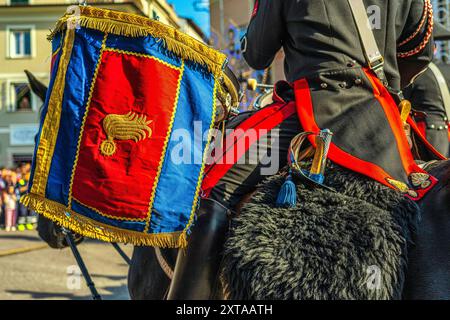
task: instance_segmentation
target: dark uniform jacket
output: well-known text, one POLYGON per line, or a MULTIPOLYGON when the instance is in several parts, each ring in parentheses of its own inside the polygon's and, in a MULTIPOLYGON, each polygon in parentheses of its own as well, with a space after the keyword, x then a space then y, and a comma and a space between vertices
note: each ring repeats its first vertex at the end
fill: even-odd
MULTIPOLYGON (((256 69, 263 69, 269 67, 272 62, 277 51, 283 48, 286 56, 285 63, 285 72, 287 80, 291 82, 321 72, 346 68, 355 62, 360 65, 366 65, 358 34, 347 0, 258 0, 256 4, 254 15, 248 27, 247 34, 247 46, 244 56, 249 65, 256 69)), ((397 51, 408 51, 415 48, 423 39, 423 33, 410 42, 396 49, 401 42, 413 34, 419 25, 424 13, 424 0, 398 0, 394 1, 378 0, 364 0, 370 20, 375 28, 373 31, 380 50, 385 59, 385 71, 391 87, 400 89, 400 79, 399 64, 403 69, 403 76, 417 73, 426 67, 433 57, 433 47, 432 42, 428 42, 427 47, 418 54, 406 59, 397 59, 397 51)), ((420 32, 425 33, 425 28, 420 32)))
MULTIPOLYGON (((445 156, 450 156, 449 152, 450 146, 448 133, 447 116, 441 91, 436 77, 430 68, 428 69, 416 79, 412 85, 405 89, 404 93, 406 98, 411 101, 413 108, 417 111, 415 119, 422 132, 430 143, 445 156)), ((427 150, 420 150, 424 157, 429 157, 427 150)))
MULTIPOLYGON (((331 160, 352 170, 362 173, 390 187, 398 189, 414 199, 420 199, 436 181, 415 165, 395 102, 371 71, 367 69, 357 29, 347 0, 257 0, 247 33, 242 42, 244 56, 249 65, 257 70, 269 67, 277 51, 283 48, 285 53, 285 72, 287 80, 293 84, 300 123, 306 132, 329 128, 334 134, 329 156, 331 160), (431 181, 417 185, 417 177, 431 181)), ((399 89, 409 83, 412 78, 427 67, 433 56, 432 26, 433 22, 430 0, 363 0, 374 27, 374 34, 380 50, 385 59, 385 72, 391 88, 399 89)))

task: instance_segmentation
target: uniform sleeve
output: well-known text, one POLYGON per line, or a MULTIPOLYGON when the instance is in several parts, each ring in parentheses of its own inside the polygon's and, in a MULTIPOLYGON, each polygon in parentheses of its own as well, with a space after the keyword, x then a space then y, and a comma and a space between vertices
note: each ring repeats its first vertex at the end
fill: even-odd
POLYGON ((282 40, 285 33, 285 26, 282 11, 282 5, 284 0, 256 0, 251 20, 248 27, 247 32, 241 41, 243 55, 249 66, 257 70, 264 69, 270 66, 276 54, 282 46, 282 40))
POLYGON ((402 79, 402 87, 406 86, 427 68, 428 64, 432 61, 434 53, 434 43, 432 35, 433 27, 433 14, 431 0, 412 0, 408 15, 402 32, 398 40, 397 47, 397 56, 399 69, 402 79))
POLYGON ((428 68, 421 76, 417 78, 415 82, 409 87, 405 91, 405 97, 410 100, 415 110, 423 112, 430 113, 439 114, 442 118, 446 117, 443 99, 437 80, 432 71, 428 68))

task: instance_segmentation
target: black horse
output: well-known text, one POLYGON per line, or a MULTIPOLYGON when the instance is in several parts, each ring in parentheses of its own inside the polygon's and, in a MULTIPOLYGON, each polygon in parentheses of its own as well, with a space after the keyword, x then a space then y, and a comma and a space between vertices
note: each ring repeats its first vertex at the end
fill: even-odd
MULTIPOLYGON (((409 254, 409 266, 403 295, 405 299, 450 299, 450 255, 448 251, 448 245, 450 238, 450 161, 443 161, 434 166, 430 173, 439 179, 439 184, 419 203, 422 215, 422 219, 415 240, 415 245, 409 254)), ((128 276, 128 285, 131 299, 164 299, 170 285, 171 273, 175 265, 178 249, 159 249, 151 247, 135 247, 128 276)), ((63 248, 67 246, 57 226, 52 222, 40 216, 38 227, 40 236, 53 248, 63 248)), ((47 88, 29 73, 27 73, 32 89, 44 102, 47 88)), ((79 237, 78 242, 83 238, 79 237)))
MULTIPOLYGON (((429 172, 439 179, 439 184, 419 203, 421 220, 408 255, 408 265, 403 293, 403 299, 419 300, 424 299, 436 300, 441 299, 450 299, 450 255, 448 251, 448 245, 450 238, 450 161, 443 161, 437 164, 429 172)), ((177 249, 161 249, 145 247, 135 247, 128 277, 128 283, 130 295, 133 299, 164 299, 170 285, 170 269, 175 265, 177 254, 177 249)))

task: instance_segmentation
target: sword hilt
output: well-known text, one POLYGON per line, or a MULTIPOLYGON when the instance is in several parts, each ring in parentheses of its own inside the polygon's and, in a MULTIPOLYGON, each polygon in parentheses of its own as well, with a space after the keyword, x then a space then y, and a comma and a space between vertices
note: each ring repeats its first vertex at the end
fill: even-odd
POLYGON ((333 134, 329 129, 325 129, 320 131, 320 132, 316 137, 316 150, 310 172, 309 174, 310 178, 319 183, 322 184, 324 180, 324 173, 329 150, 333 134))
POLYGON ((323 141, 324 145, 324 150, 322 158, 321 173, 323 175, 325 170, 326 164, 327 158, 328 160, 328 155, 330 147, 332 140, 333 134, 329 129, 325 129, 321 131, 319 135, 323 141))
POLYGON ((405 99, 401 101, 399 105, 401 119, 403 123, 406 123, 409 115, 410 115, 412 109, 411 102, 405 99))

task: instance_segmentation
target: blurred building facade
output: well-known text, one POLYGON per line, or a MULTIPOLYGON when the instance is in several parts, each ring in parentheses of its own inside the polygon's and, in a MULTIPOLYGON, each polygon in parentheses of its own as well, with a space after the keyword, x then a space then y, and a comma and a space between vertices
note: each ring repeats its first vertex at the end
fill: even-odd
MULTIPOLYGON (((70 5, 79 3, 77 1, 63 0, 0 0, 0 166, 10 166, 25 161, 30 161, 33 153, 34 145, 34 137, 38 129, 38 111, 43 102, 29 90, 24 70, 29 70, 41 81, 48 85, 49 78, 51 47, 46 38, 55 23, 65 12, 70 5)), ((173 8, 164 0, 90 0, 88 4, 100 7, 134 13, 153 18, 177 28, 200 40, 204 40, 205 36, 202 31, 192 20, 179 17, 173 8)))
MULTIPOLYGON (((230 67, 240 79, 244 90, 246 86, 245 80, 249 78, 256 78, 259 82, 274 83, 285 78, 284 73, 284 55, 282 51, 278 53, 271 67, 267 70, 259 72, 251 69, 245 62, 242 57, 240 50, 240 38, 244 35, 252 13, 254 4, 254 0, 209 0, 210 10, 210 28, 211 32, 210 39, 210 44, 222 50, 228 55, 230 67)), ((246 92, 247 99, 243 103, 244 107, 246 103, 248 108, 252 103, 252 97, 250 92, 246 92)))
MULTIPOLYGON (((445 26, 450 29, 450 0, 433 0, 434 14, 435 12, 435 19, 445 26)), ((446 63, 450 63, 450 42, 448 41, 437 42, 438 50, 438 54, 437 58, 446 63)))
MULTIPOLYGON (((233 71, 244 78, 252 77, 261 79, 261 74, 255 73, 242 61, 242 57, 239 53, 239 40, 244 34, 252 13, 255 0, 209 0, 211 19, 211 33, 210 42, 212 45, 222 49, 228 54, 233 71)), ((450 30, 450 0, 433 0, 435 18, 450 30)), ((284 54, 279 52, 274 61, 272 66, 269 71, 270 76, 267 80, 273 83, 284 78, 284 68, 283 64, 284 54)), ((450 41, 438 42, 438 53, 437 58, 447 63, 450 63, 450 41)))

